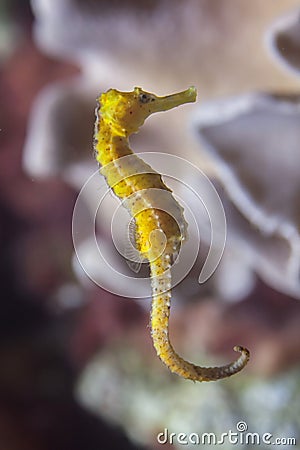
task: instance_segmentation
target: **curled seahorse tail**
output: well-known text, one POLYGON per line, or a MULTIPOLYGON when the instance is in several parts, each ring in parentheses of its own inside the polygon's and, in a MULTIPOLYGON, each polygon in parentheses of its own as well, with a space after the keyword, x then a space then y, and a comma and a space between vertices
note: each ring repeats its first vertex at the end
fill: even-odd
POLYGON ((201 367, 193 364, 185 360, 178 355, 171 344, 169 337, 169 319, 171 292, 171 270, 170 257, 164 256, 150 262, 152 291, 153 295, 151 314, 151 332, 154 346, 159 357, 171 371, 187 379, 195 381, 213 381, 228 377, 237 373, 245 367, 249 359, 249 352, 246 348, 239 346, 234 347, 234 350, 241 353, 238 359, 227 365, 216 367, 201 367))
POLYGON ((194 365, 193 366, 195 370, 199 377, 198 379, 195 379, 195 381, 213 381, 229 377, 237 373, 243 369, 247 364, 249 360, 250 356, 249 350, 244 347, 239 346, 235 346, 234 350, 241 353, 238 359, 226 365, 217 367, 202 367, 194 365))

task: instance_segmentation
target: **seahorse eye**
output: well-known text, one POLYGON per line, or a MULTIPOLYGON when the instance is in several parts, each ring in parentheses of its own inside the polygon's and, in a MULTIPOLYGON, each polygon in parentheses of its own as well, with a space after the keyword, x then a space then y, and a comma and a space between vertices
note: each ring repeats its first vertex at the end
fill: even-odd
POLYGON ((144 104, 149 102, 150 100, 151 102, 151 98, 149 94, 148 96, 146 93, 141 93, 139 96, 139 100, 141 103, 145 103, 144 104))

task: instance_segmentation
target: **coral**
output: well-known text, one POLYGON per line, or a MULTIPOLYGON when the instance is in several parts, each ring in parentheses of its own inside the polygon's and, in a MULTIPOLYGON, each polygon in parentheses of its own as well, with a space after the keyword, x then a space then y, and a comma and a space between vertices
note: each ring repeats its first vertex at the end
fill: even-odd
POLYGON ((228 237, 230 245, 239 247, 242 258, 248 260, 248 264, 271 286, 293 296, 300 297, 300 219, 298 203, 298 195, 300 190, 299 171, 300 160, 299 149, 299 95, 292 96, 264 94, 250 94, 242 96, 204 103, 193 119, 194 126, 217 171, 217 177, 221 181, 227 194, 223 198, 228 224, 228 237))
POLYGON ((267 46, 275 60, 277 62, 296 76, 299 76, 300 64, 299 49, 300 51, 300 27, 299 23, 300 15, 300 11, 299 8, 290 12, 278 18, 269 28, 266 33, 266 42, 267 46))

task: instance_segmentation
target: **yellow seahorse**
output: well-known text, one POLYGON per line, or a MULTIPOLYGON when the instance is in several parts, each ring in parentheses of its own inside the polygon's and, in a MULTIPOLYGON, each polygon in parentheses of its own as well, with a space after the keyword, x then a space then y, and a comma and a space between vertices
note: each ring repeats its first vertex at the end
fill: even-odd
POLYGON ((96 158, 101 166, 100 171, 113 191, 124 203, 135 223, 135 233, 136 247, 142 257, 148 259, 150 266, 152 291, 151 332, 154 346, 158 355, 171 371, 187 379, 198 381, 210 381, 228 377, 242 370, 249 360, 249 352, 245 347, 237 346, 233 349, 241 354, 238 359, 230 364, 219 367, 200 367, 181 358, 175 351, 170 342, 169 335, 169 316, 171 293, 171 267, 187 234, 187 224, 184 218, 183 209, 175 199, 170 190, 163 182, 160 174, 155 171, 140 158, 135 155, 129 146, 128 138, 132 133, 136 133, 147 117, 156 112, 165 111, 186 103, 195 102, 197 93, 194 87, 168 96, 160 97, 136 87, 132 92, 121 92, 112 88, 97 99, 94 147, 96 158))

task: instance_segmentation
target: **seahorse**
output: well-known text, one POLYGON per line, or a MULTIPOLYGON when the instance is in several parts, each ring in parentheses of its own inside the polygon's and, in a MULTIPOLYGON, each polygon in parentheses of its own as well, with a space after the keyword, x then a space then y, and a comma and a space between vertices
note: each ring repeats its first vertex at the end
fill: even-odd
POLYGON ((187 227, 183 209, 173 196, 171 191, 162 180, 162 176, 148 165, 131 150, 128 139, 131 134, 136 133, 151 114, 169 110, 180 105, 196 101, 196 88, 191 87, 181 92, 161 97, 143 90, 136 86, 132 92, 122 92, 112 88, 101 94, 97 100, 96 117, 94 136, 94 152, 100 167, 100 172, 104 175, 109 186, 126 207, 135 223, 135 245, 141 256, 149 262, 152 288, 151 329, 153 344, 159 357, 173 373, 194 381, 209 381, 222 379, 237 373, 245 367, 249 359, 249 351, 240 345, 233 348, 241 354, 236 360, 226 365, 218 367, 201 367, 185 360, 176 353, 169 339, 169 323, 171 292, 171 268, 178 255, 180 248, 187 236, 187 227))

